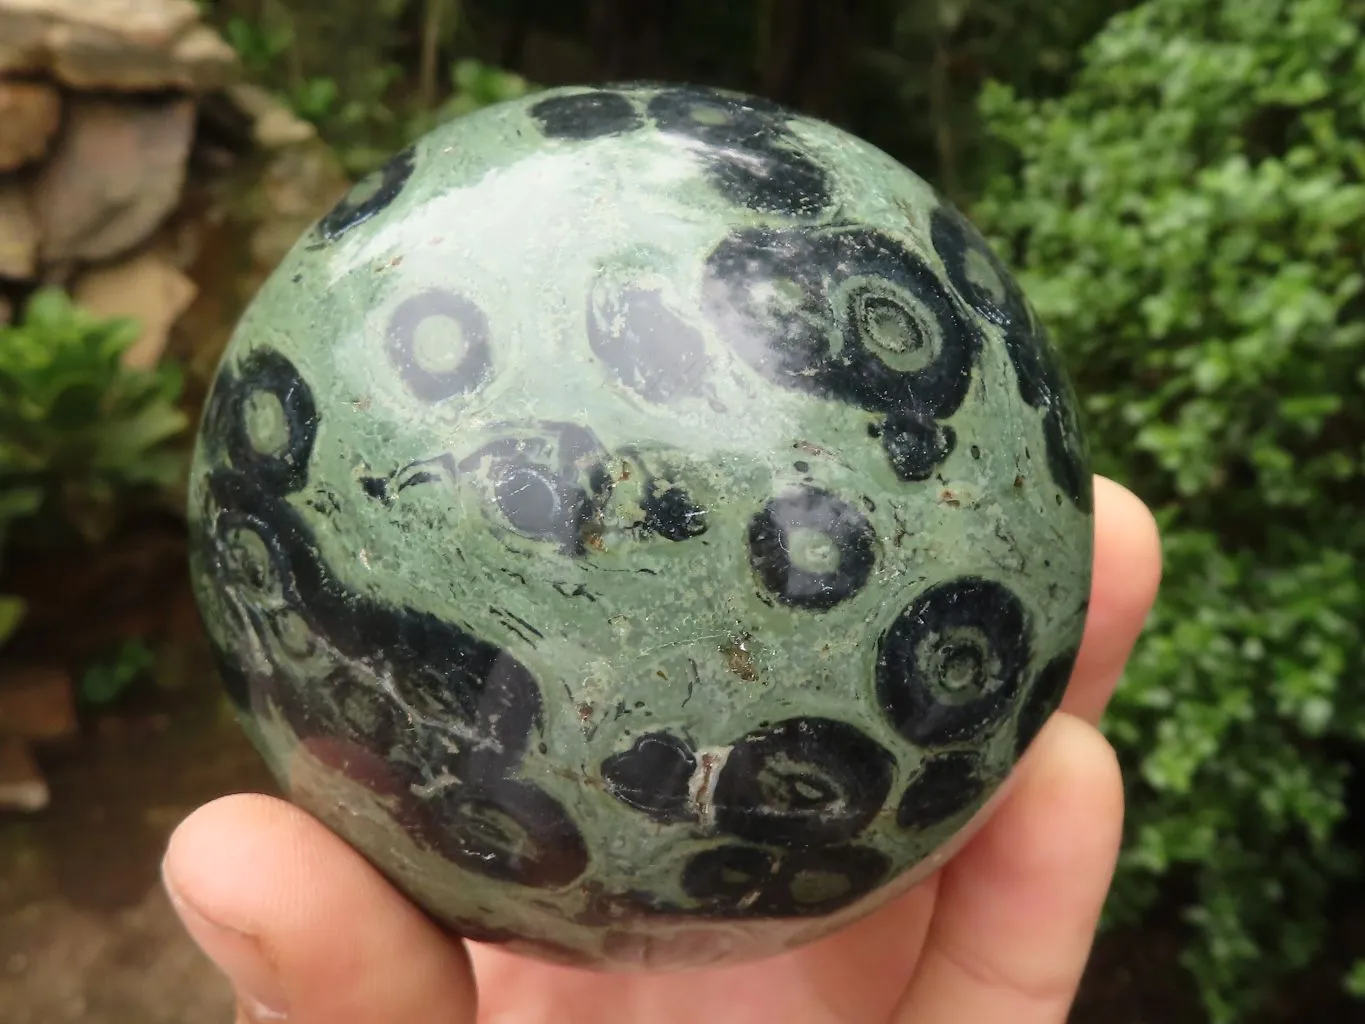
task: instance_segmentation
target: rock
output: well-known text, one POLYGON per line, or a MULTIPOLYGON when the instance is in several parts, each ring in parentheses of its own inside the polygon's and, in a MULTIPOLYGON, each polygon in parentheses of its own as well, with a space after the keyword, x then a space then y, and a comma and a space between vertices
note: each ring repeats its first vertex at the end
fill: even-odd
POLYGON ((46 741, 66 738, 74 735, 78 727, 74 695, 69 675, 58 668, 29 667, 10 671, 0 681, 0 737, 21 738, 32 741, 46 741))
POLYGON ((309 141, 317 135, 316 126, 299 117, 266 89, 242 82, 227 89, 227 97, 253 124, 253 140, 261 149, 272 150, 309 141))
POLYGON ((143 253, 119 264, 89 271, 78 280, 73 290, 73 297, 77 304, 102 317, 130 317, 138 321, 142 329, 139 339, 124 355, 124 363, 135 368, 149 369, 156 365, 165 349, 173 326, 197 296, 197 286, 169 261, 156 253, 143 253))
POLYGON ((61 105, 60 93, 50 85, 34 82, 0 82, 0 171, 12 170, 44 155, 60 123, 61 105))
POLYGON ((194 132, 195 104, 186 98, 118 103, 99 98, 81 97, 70 101, 66 130, 33 184, 32 206, 38 217, 41 235, 40 258, 46 264, 72 260, 101 261, 122 254, 146 239, 178 204, 185 179, 186 164, 194 132))
POLYGON ((231 47, 203 22, 193 0, 0 0, 0 71, 47 72, 76 88, 129 91, 177 88, 196 91, 219 87, 234 79, 238 61, 231 47))
POLYGON ((16 739, 0 739, 0 811, 5 809, 34 812, 44 809, 50 803, 50 790, 26 744, 16 739))
POLYGON ((0 276, 25 281, 35 276, 39 238, 39 229, 23 189, 16 183, 0 178, 0 276))

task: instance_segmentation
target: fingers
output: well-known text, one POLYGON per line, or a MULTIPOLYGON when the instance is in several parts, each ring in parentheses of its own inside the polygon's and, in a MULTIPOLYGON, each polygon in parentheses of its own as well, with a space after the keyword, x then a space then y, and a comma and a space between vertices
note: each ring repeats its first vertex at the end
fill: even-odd
POLYGON ((475 1018, 475 989, 464 947, 449 941, 368 863, 306 813, 280 801, 260 796, 233 796, 196 810, 173 835, 162 867, 171 898, 192 936, 231 980, 240 998, 239 1021, 288 1021, 292 1024, 437 1024, 472 1024, 475 1018))
POLYGON ((1066 1020, 1088 956, 1117 857, 1122 826, 1123 790, 1113 750, 1091 725, 1061 713, 1050 721, 1018 774, 1013 792, 978 836, 943 871, 934 919, 914 977, 893 1020, 897 1024, 978 1024, 998 1021, 1013 1024, 1063 1024, 1066 1020))
POLYGON ((1082 645, 1062 709, 1093 724, 1098 721, 1120 679, 1127 659, 1143 627, 1156 596, 1161 576, 1161 548, 1155 519, 1141 500, 1121 485, 1102 477, 1095 477, 1095 553, 1091 597, 1082 645))

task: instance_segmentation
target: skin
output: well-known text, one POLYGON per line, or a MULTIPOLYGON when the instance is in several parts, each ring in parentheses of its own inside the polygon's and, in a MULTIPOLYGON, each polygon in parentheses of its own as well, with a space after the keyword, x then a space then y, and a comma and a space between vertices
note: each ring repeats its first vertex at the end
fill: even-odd
POLYGON ((1122 782, 1114 752, 1096 728, 1156 595, 1160 573, 1159 539, 1153 517, 1140 500, 1112 481, 1096 478, 1094 583, 1084 641, 1065 701, 1015 771, 991 819, 944 869, 913 891, 831 938, 766 961, 718 970, 676 974, 621 976, 552 966, 449 938, 367 863, 311 817, 282 801, 259 795, 228 796, 196 811, 174 833, 162 867, 166 886, 191 935, 231 980, 238 995, 238 1024, 277 1020, 308 1024, 622 1024, 731 1024, 778 1020, 797 1024, 978 1024, 983 1021, 1044 1024, 1066 1021, 1090 950, 1119 849, 1123 812, 1122 782))

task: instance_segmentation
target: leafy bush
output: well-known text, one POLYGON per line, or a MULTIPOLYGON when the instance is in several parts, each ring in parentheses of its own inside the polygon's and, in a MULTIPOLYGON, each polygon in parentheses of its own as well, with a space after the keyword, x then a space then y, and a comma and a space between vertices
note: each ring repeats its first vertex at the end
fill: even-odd
POLYGON ((129 638, 105 658, 88 666, 81 678, 77 692, 84 706, 105 707, 115 703, 136 683, 155 669, 157 656, 141 639, 129 638))
POLYGON ((133 493, 167 491, 178 483, 184 462, 183 452, 168 444, 188 426, 186 414, 177 407, 182 375, 170 364, 150 372, 125 366, 121 357, 139 335, 137 324, 125 319, 102 320, 76 307, 62 291, 45 288, 30 298, 20 323, 0 328, 0 547, 8 525, 27 519, 71 529, 88 541, 98 541, 112 528, 119 501, 133 493))
POLYGON ((1131 779, 1130 833, 1110 914, 1129 919, 1150 906, 1169 876, 1194 886, 1185 914, 1195 933, 1184 955, 1215 1021, 1240 1020, 1281 973, 1304 967, 1319 950, 1333 887, 1360 865, 1341 837, 1348 774, 1365 749, 1360 569, 1365 557, 1365 261, 1365 0, 1151 0, 1114 20, 1090 44, 1074 87, 1062 98, 1038 103, 993 86, 982 99, 987 125, 1018 159, 1017 173, 999 176, 974 212, 1020 269, 1027 289, 1059 340, 1083 396, 1099 470, 1126 481, 1158 509, 1165 531, 1166 581, 1158 609, 1115 703, 1110 729, 1131 779))

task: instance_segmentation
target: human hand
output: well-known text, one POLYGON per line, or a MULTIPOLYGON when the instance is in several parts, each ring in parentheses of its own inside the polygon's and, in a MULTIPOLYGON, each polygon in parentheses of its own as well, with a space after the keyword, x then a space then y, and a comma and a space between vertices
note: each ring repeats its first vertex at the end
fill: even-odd
POLYGON ((1084 642, 1065 701, 1018 767, 990 820, 941 871, 904 896, 835 936, 775 958, 737 967, 675 974, 623 975, 577 970, 520 958, 492 947, 454 941, 413 906, 363 858, 309 815, 280 800, 254 795, 229 796, 197 810, 174 833, 162 868, 167 888, 190 933, 232 981, 239 997, 238 1023, 287 1020, 295 1024, 754 1024, 1053 1024, 1066 1020, 1090 950, 1117 856, 1123 812, 1122 784, 1113 751, 1095 728, 1154 600, 1160 573, 1159 543, 1152 516, 1135 496, 1103 478, 1096 480, 1096 543, 1094 584, 1084 642))

